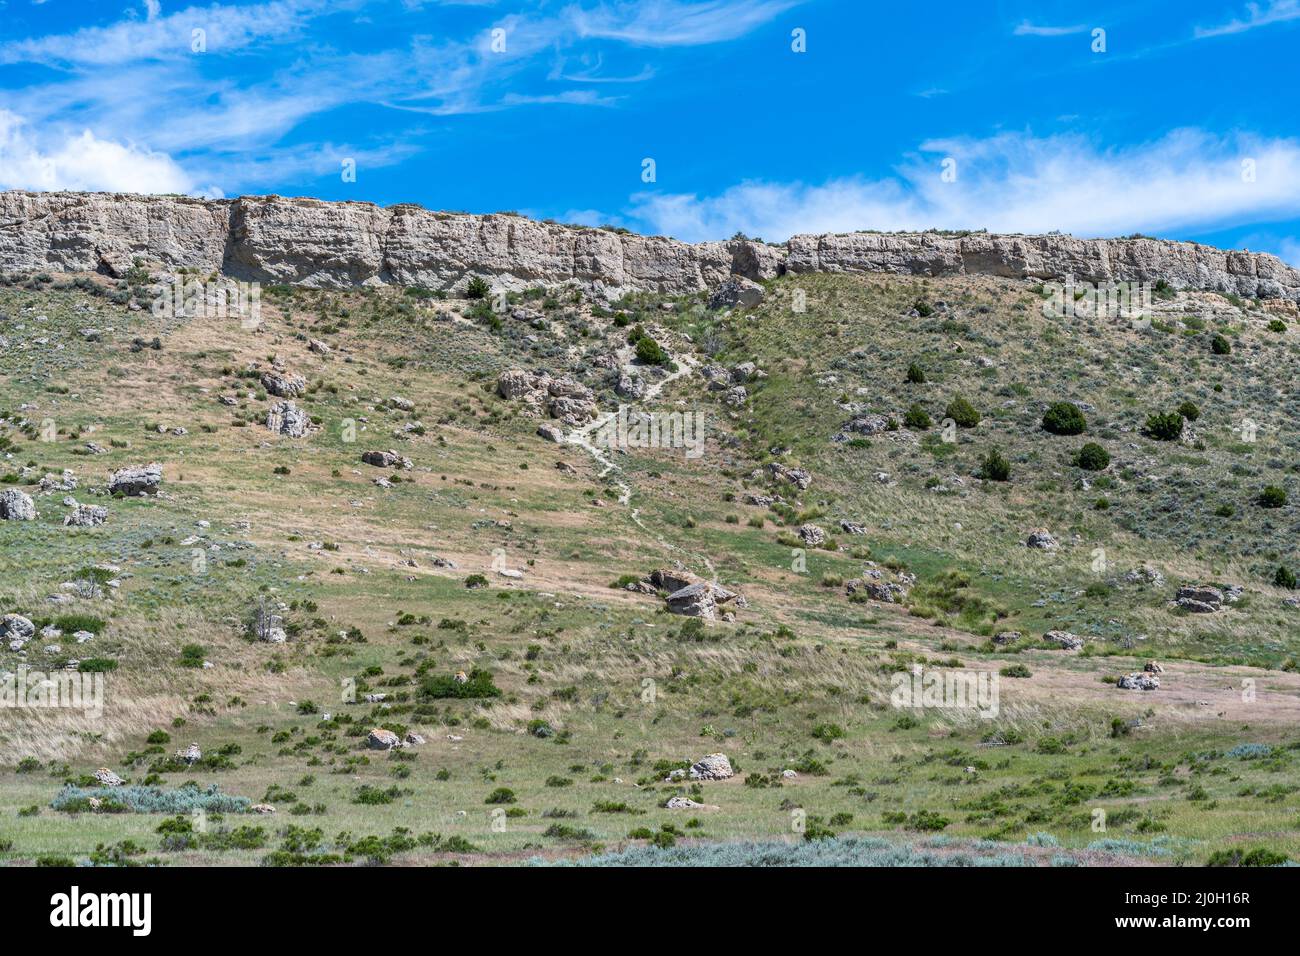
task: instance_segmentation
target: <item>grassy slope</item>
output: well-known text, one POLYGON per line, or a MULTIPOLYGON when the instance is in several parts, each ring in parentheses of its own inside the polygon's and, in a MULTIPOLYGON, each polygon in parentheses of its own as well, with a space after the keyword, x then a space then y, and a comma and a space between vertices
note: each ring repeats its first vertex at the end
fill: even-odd
MULTIPOLYGON (((12 470, 34 461, 33 477, 68 467, 93 487, 113 468, 154 459, 165 464, 166 499, 109 501, 110 523, 93 531, 63 529, 59 493, 41 499, 37 524, 0 523, 0 605, 39 618, 79 610, 108 620, 91 653, 119 659, 102 722, 58 713, 0 714, 0 843, 8 860, 87 852, 129 838, 155 854, 157 815, 61 815, 47 806, 61 782, 107 764, 137 782, 150 774, 145 735, 165 727, 176 745, 239 746, 232 770, 160 774, 167 786, 193 779, 278 806, 267 837, 293 822, 336 834, 439 833, 477 846, 465 863, 573 851, 667 823, 707 839, 790 838, 796 808, 844 832, 899 832, 891 814, 933 811, 949 820, 945 834, 1016 840, 1044 831, 1077 848, 1092 841, 1091 810, 1108 810, 1110 838, 1176 837, 1175 852, 1197 861, 1225 845, 1268 845, 1297 856, 1295 743, 1300 680, 1277 667, 1295 654, 1294 616, 1268 582, 1293 541, 1294 506, 1266 514, 1250 504, 1259 485, 1290 485, 1292 336, 1266 332, 1262 313, 1235 314, 1233 355, 1213 359, 1200 335, 1050 325, 1027 286, 987 280, 931 281, 823 276, 781 280, 758 312, 722 320, 685 301, 671 314, 638 300, 641 321, 681 329, 728 364, 752 357, 768 374, 745 410, 729 413, 693 379, 672 386, 662 402, 708 403, 712 444, 701 462, 655 452, 622 456, 640 527, 579 449, 545 444, 532 434, 537 422, 491 392, 496 370, 521 362, 555 368, 607 349, 608 320, 566 301, 547 301, 549 330, 434 322, 407 297, 295 294, 271 309, 262 334, 197 320, 164 328, 77 289, 0 290, 8 350, 0 359, 0 406, 15 420, 55 419, 61 435, 49 445, 13 429, 12 470), (889 673, 920 659, 986 669, 1021 661, 1035 677, 1003 680, 1000 719, 924 711, 913 725, 889 705, 889 673), (816 475, 798 510, 831 530, 842 516, 867 524, 869 536, 808 557, 808 574, 794 574, 779 516, 726 499, 765 485, 750 474, 780 448, 816 475), (701 572, 706 558, 750 599, 752 610, 700 633, 659 611, 659 601, 608 589, 609 581, 681 559, 701 572), (920 401, 937 420, 953 394, 969 397, 986 419, 956 445, 877 438, 864 448, 831 445, 850 401, 893 415, 920 401), (277 354, 314 384, 304 404, 322 428, 302 442, 273 438, 258 424, 268 402, 244 369, 277 354), (937 622, 891 607, 851 604, 834 581, 860 572, 854 547, 917 571, 937 622), (1090 437, 1112 451, 1109 487, 1080 490, 1069 456, 1084 439, 1054 438, 1036 428, 1042 404, 1063 397, 1092 404, 1090 437), (719 808, 691 815, 657 809, 678 787, 657 784, 653 764, 727 751, 742 776, 694 792, 719 808), (1176 583, 1207 578, 1248 585, 1246 604, 1212 619, 1175 615, 1165 605, 1176 583), (418 700, 419 676, 489 668, 505 695, 492 703, 418 700), (1204 410, 1196 429, 1205 447, 1159 445, 1135 434, 1146 413, 1190 397, 1204 410), (87 562, 123 568, 118 596, 54 609, 43 598, 87 562), (1093 638, 1086 653, 987 651, 986 634, 1062 626, 1093 638), (277 648, 246 641, 241 626, 259 593, 294 603, 295 640, 277 648), (363 750, 361 734, 378 723, 418 728, 429 740, 407 761, 363 750), (1134 654, 1159 657, 1169 669, 1160 693, 1122 694, 1100 680, 1141 666, 1134 654), (397 446, 417 464, 393 489, 377 489, 359 451, 397 446), (985 489, 969 473, 993 444, 1013 460, 1013 482, 985 489), (1165 571, 1166 591, 1096 586, 1143 561, 1165 571), (495 831, 485 797, 498 786, 513 789, 519 814, 495 831), (1066 546, 1050 557, 1020 547, 1026 530, 1047 524, 1066 546), (341 680, 395 696, 390 707, 340 703, 341 680), (1265 424, 1255 446, 1223 437, 1243 413, 1265 424), (954 312, 918 321, 904 314, 917 298, 953 302, 954 312), (495 548, 526 573, 522 584, 490 575, 495 548), (364 784, 401 791, 385 806, 352 802, 364 784), (1278 745, 1265 760, 1223 756, 1241 742, 1278 745), (180 649, 200 643, 212 669, 180 667, 180 649), (1092 548, 1104 546, 1114 571, 1098 577, 1090 568, 1092 548), (162 333, 163 350, 129 350, 132 336, 162 333), (968 588, 935 588, 947 569, 967 572, 968 588), (529 720, 546 720, 561 734, 544 740, 525 733, 529 720), (901 384, 909 361, 926 366, 928 385, 901 384), (118 445, 101 457, 76 454, 85 440, 118 445), (801 776, 776 787, 755 784, 790 766, 801 776), (382 407, 396 393, 417 403, 409 415, 382 407), (808 313, 787 309, 795 285, 807 290, 808 313), (426 431, 408 442, 390 434, 415 419, 426 431), (461 586, 472 571, 493 577, 489 590, 461 586), (332 343, 329 357, 307 351, 306 334, 332 343), (297 713, 305 700, 348 723, 297 713), (114 329, 94 344, 77 333, 86 326, 114 329), (1258 681, 1257 700, 1241 701, 1242 677, 1258 681), (845 732, 827 743, 811 732, 829 723, 845 732), (1141 725, 1112 739, 1112 717, 1141 725), (432 555, 454 558, 457 572, 434 569, 432 555), (157 434, 158 423, 188 428, 186 437, 157 434), (1237 505, 1233 518, 1212 516, 1225 499, 1237 505), (215 399, 253 392, 232 410, 215 399), (994 732, 1021 742, 989 748, 994 732), (29 755, 40 768, 13 771, 29 755)), ((168 855, 187 862, 254 862, 261 849, 168 855)), ((401 859, 449 859, 422 847, 401 859)))

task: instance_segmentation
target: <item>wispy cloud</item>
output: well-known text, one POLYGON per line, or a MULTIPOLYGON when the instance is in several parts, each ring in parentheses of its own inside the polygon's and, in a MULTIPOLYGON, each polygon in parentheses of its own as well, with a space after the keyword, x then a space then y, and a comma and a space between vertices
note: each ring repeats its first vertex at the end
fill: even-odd
MULTIPOLYGON (((181 167, 216 175, 228 191, 248 188, 254 170, 309 170, 315 156, 329 153, 327 144, 294 142, 299 131, 339 110, 372 109, 444 117, 550 106, 609 107, 620 100, 599 90, 648 82, 657 71, 644 60, 629 70, 606 67, 603 53, 634 45, 665 47, 714 43, 739 37, 796 4, 799 0, 649 0, 581 5, 560 0, 540 1, 530 13, 500 13, 493 3, 458 0, 410 0, 407 9, 461 5, 469 10, 454 32, 416 32, 389 46, 366 45, 360 53, 341 53, 333 41, 341 23, 355 27, 353 19, 326 21, 340 13, 355 16, 383 6, 385 16, 402 16, 380 0, 264 0, 245 5, 219 3, 164 11, 157 0, 138 0, 117 22, 55 34, 0 41, 0 65, 36 63, 53 68, 46 81, 5 92, 5 107, 53 141, 60 130, 88 131, 97 144, 121 144, 172 164, 157 181, 170 191, 182 185, 181 167), (493 30, 502 30, 505 46, 493 43, 493 30), (197 36, 205 49, 193 50, 197 36)), ((84 177, 33 177, 31 158, 23 163, 23 182, 82 182, 84 177)), ((405 119, 375 124, 397 140, 405 119)), ((41 146, 41 157, 61 155, 59 146, 41 146)), ((370 143, 369 149, 387 151, 386 143, 370 143)))
POLYGON ((673 0, 638 0, 638 2, 602 3, 590 9, 571 7, 567 12, 570 21, 580 37, 610 39, 643 46, 660 47, 709 44, 735 39, 770 21, 778 15, 800 4, 803 0, 712 0, 690 3, 673 0))
POLYGON ((1300 19, 1300 0, 1273 0, 1267 4, 1251 3, 1246 4, 1246 16, 1209 28, 1197 27, 1194 35, 1198 38, 1207 38, 1235 34, 1284 22, 1300 19))
POLYGON ((1013 31, 1013 35, 1020 36, 1055 37, 1071 35, 1082 33, 1090 28, 1086 25, 1057 26, 1043 25, 1037 25, 1026 19, 1016 26, 1013 31))
POLYGON ((148 19, 129 18, 105 27, 87 27, 74 32, 0 43, 0 63, 33 62, 62 65, 105 66, 151 60, 194 58, 196 41, 201 37, 204 54, 219 55, 236 52, 261 41, 280 40, 298 36, 312 18, 327 11, 362 7, 365 0, 274 0, 268 3, 245 6, 212 5, 205 7, 191 7, 163 17, 158 9, 150 9, 148 19))
POLYGON ((754 181, 741 183, 715 196, 644 192, 633 197, 629 216, 653 231, 692 240, 725 238, 739 231, 777 241, 797 233, 867 229, 986 228, 996 232, 1041 233, 1056 230, 1095 236, 1231 225, 1249 221, 1277 221, 1300 213, 1300 141, 1291 139, 1217 138, 1198 130, 1177 130, 1154 142, 1102 152, 1081 136, 1036 137, 1011 132, 984 139, 937 140, 922 144, 921 152, 886 179, 843 178, 816 185, 754 181), (956 181, 943 178, 943 159, 955 160, 956 181), (1243 175, 1243 161, 1253 160, 1253 177, 1243 175))

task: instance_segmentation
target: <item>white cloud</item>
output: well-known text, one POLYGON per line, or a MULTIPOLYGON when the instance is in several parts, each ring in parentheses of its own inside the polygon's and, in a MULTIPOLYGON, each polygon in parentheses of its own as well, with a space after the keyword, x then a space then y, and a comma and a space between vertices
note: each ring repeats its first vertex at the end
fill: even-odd
POLYGON ((169 155, 99 138, 89 130, 59 136, 53 145, 39 145, 22 118, 6 110, 0 110, 0 189, 113 191, 147 193, 190 193, 196 191, 195 184, 169 155))
POLYGON ((636 0, 636 2, 602 3, 589 10, 571 7, 566 14, 580 37, 611 39, 638 45, 657 47, 706 44, 735 39, 766 23, 781 13, 798 5, 803 0, 708 0, 692 3, 675 0, 636 0))
POLYGON ((1277 254, 1284 261, 1297 268, 1300 268, 1300 239, 1284 239, 1279 245, 1277 254))
POLYGON ((1198 38, 1206 38, 1240 33, 1250 30, 1300 18, 1300 0, 1273 0, 1265 5, 1251 2, 1246 5, 1247 15, 1244 19, 1235 19, 1220 25, 1208 28, 1197 27, 1194 34, 1198 38))
POLYGON ((1020 36, 1054 37, 1078 34, 1088 30, 1087 25, 1059 26, 1036 25, 1026 19, 1014 28, 1013 35, 1020 36))
POLYGON ((743 182, 714 197, 646 192, 633 196, 630 216, 652 230, 690 240, 726 238, 738 231, 780 241, 793 234, 866 229, 986 228, 994 232, 1044 233, 1055 229, 1083 236, 1107 236, 1283 220, 1300 214, 1300 140, 1214 137, 1197 130, 1178 130, 1150 143, 1104 152, 1079 136, 1036 137, 1008 132, 990 138, 941 140, 922 143, 921 152, 884 179, 842 178, 820 184, 743 182), (941 161, 955 159, 956 181, 943 181, 941 161), (1243 160, 1254 161, 1254 181, 1243 175, 1243 160))
POLYGON ((155 59, 175 59, 195 57, 191 47, 194 29, 204 30, 208 55, 234 52, 266 39, 283 39, 297 34, 312 16, 336 9, 351 9, 365 0, 275 0, 267 3, 240 7, 215 4, 205 7, 191 7, 163 17, 156 3, 147 3, 148 20, 130 18, 105 27, 89 27, 70 33, 0 43, 0 63, 29 62, 101 66, 155 59))

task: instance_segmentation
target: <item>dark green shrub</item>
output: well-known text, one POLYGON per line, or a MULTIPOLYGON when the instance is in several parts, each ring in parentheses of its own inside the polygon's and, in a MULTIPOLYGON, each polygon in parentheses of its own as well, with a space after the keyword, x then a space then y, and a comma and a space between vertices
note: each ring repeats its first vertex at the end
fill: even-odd
POLYGON ((430 699, 471 699, 494 698, 502 694, 500 688, 495 685, 492 674, 476 667, 468 675, 468 680, 461 682, 449 675, 434 675, 426 678, 421 686, 420 695, 430 699))
POLYGON ((191 668, 201 668, 204 662, 206 653, 202 645, 190 643, 182 646, 179 662, 181 666, 191 668))
POLYGON ((922 384, 927 381, 925 373, 921 366, 914 362, 909 365, 906 375, 906 382, 914 384, 922 384))
POLYGON ((1276 486, 1267 486, 1261 492, 1258 499, 1258 503, 1260 507, 1269 508, 1282 508, 1288 501, 1286 490, 1276 486))
POLYGON ((1280 566, 1276 571, 1273 582, 1275 586, 1294 591, 1297 587, 1297 579, 1295 573, 1285 566, 1280 566))
POLYGON ((1086 420, 1081 410, 1072 403, 1064 402, 1052 403, 1045 413, 1042 420, 1042 428, 1050 433, 1058 435, 1075 435, 1080 434, 1086 430, 1086 420))
POLYGON ((904 425, 910 429, 915 430, 928 430, 932 424, 929 414, 918 404, 913 404, 908 410, 904 417, 904 425))
POLYGON ((1108 467, 1110 460, 1109 453, 1099 444, 1090 442, 1084 445, 1075 456, 1075 464, 1082 469, 1090 471, 1101 471, 1108 467))
POLYGON ((947 406, 945 410, 945 417, 951 419, 959 428, 973 428, 981 422, 981 416, 971 403, 961 396, 956 396, 947 406))
POLYGON ((475 300, 482 300, 487 298, 491 291, 489 283, 481 277, 477 276, 473 276, 470 280, 466 288, 466 294, 467 298, 475 300))
POLYGON ((1289 856, 1264 848, 1258 848, 1248 851, 1241 848, 1233 848, 1216 851, 1207 859, 1206 866, 1211 867, 1273 867, 1288 862, 1289 856))
POLYGON ((662 366, 668 364, 669 358, 667 354, 655 340, 647 335, 643 335, 636 342, 635 350, 637 359, 644 364, 662 366))
POLYGON ((1005 482, 1009 480, 1011 472, 1011 467, 1009 462, 998 450, 994 449, 989 452, 982 462, 977 474, 981 478, 991 481, 1005 482))
POLYGON ((1222 334, 1216 333, 1211 337, 1211 350, 1214 355, 1226 355, 1231 353, 1231 346, 1228 340, 1222 334))
POLYGON ((1186 420, 1190 422, 1196 421, 1200 416, 1200 410, 1194 403, 1189 400, 1181 403, 1177 409, 1178 414, 1186 420))
POLYGON ((1163 441, 1174 441, 1181 437, 1185 421, 1182 415, 1176 412, 1168 413, 1155 413, 1148 416, 1142 430, 1143 434, 1152 439, 1163 441))

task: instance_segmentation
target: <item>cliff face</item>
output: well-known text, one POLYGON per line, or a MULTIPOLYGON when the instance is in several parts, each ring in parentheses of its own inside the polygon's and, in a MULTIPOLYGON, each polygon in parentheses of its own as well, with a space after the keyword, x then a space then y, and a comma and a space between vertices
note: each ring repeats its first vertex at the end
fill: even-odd
POLYGON ((691 244, 669 239, 539 222, 516 216, 439 213, 406 204, 385 208, 369 204, 267 196, 210 201, 174 196, 0 191, 0 270, 124 273, 136 257, 156 268, 190 267, 243 279, 337 288, 393 283, 442 289, 461 286, 474 274, 510 289, 575 280, 611 288, 683 293, 712 287, 733 273, 757 280, 790 272, 881 272, 924 275, 987 274, 1016 278, 1057 279, 1072 275, 1077 281, 1167 281, 1173 286, 1300 301, 1300 273, 1273 256, 1150 239, 1084 240, 1066 236, 1018 236, 855 233, 795 236, 783 248, 745 240, 691 244))

